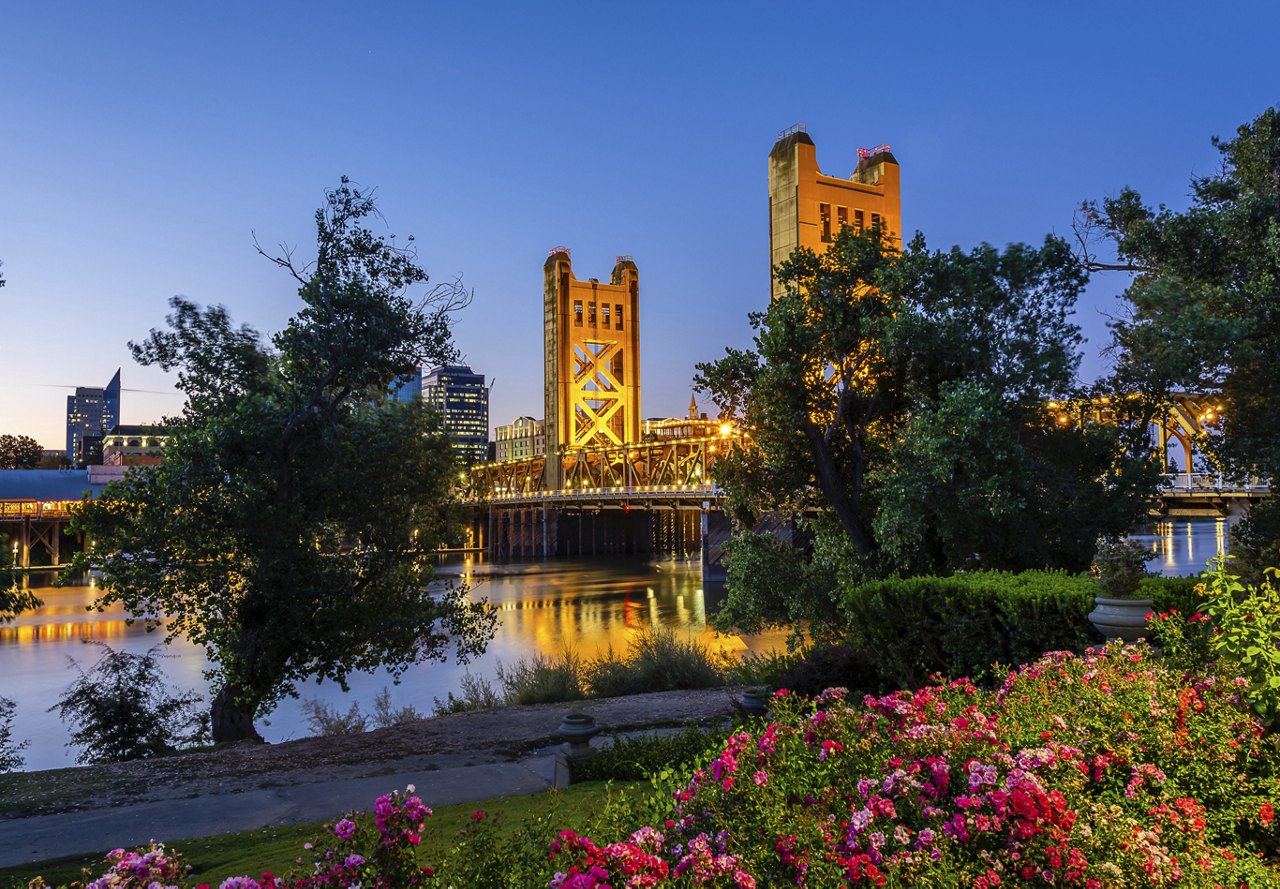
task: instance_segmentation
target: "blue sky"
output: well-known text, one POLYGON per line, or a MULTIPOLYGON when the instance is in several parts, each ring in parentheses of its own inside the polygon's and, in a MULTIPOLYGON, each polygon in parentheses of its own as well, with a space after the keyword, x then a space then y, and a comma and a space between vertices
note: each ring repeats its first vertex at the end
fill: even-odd
MULTIPOLYGON (((181 406, 169 375, 133 364, 125 344, 161 324, 171 295, 228 306, 234 318, 271 333, 298 308, 291 280, 254 253, 251 237, 309 247, 314 209, 341 174, 377 189, 392 232, 417 238, 421 261, 436 281, 460 275, 476 296, 455 330, 466 359, 493 381, 491 419, 495 424, 542 411, 541 268, 549 247, 569 245, 578 277, 607 277, 616 254, 632 254, 640 268, 643 411, 646 417, 684 413, 694 363, 750 342, 746 314, 768 301, 766 156, 779 130, 805 121, 825 172, 847 176, 859 147, 889 142, 902 167, 904 229, 924 231, 933 247, 1040 240, 1050 231, 1068 235, 1073 206, 1132 184, 1152 201, 1184 206, 1189 176, 1213 172, 1219 157, 1209 142, 1280 100, 1280 6, 1269 2, 1208 5, 1175 3, 797 4, 733 2, 551 4, 455 3, 22 3, 0 2, 0 257, 8 283, 0 295, 0 432, 34 435, 48 448, 62 445, 66 386, 103 385, 123 366, 124 395, 123 422, 153 421, 181 406)), ((1096 278, 1078 314, 1089 340, 1084 374, 1098 374, 1107 313, 1124 280, 1096 278)))

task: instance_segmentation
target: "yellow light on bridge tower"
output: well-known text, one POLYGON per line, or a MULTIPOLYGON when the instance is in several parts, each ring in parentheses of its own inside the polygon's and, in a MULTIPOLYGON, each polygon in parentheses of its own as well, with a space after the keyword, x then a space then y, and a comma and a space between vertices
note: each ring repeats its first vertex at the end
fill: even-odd
POLYGON ((557 247, 549 251, 544 267, 544 337, 546 464, 544 484, 553 490, 564 486, 564 450, 590 448, 630 444, 641 440, 638 291, 638 269, 630 256, 618 256, 608 285, 593 278, 580 282, 573 274, 569 248, 557 247))
POLYGON ((825 174, 818 168, 815 145, 803 123, 780 132, 768 157, 771 294, 776 299, 783 291, 772 277, 772 270, 801 246, 819 253, 825 252, 844 226, 860 233, 878 225, 893 245, 899 243, 901 227, 899 166, 888 144, 857 150, 857 167, 847 179, 825 174))

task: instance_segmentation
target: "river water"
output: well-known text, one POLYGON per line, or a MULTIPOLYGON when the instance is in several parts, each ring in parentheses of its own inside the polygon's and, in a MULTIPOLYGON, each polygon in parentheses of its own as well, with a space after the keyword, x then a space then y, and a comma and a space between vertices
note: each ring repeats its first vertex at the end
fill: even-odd
MULTIPOLYGON (((485 596, 499 610, 500 626, 486 653, 470 665, 434 662, 413 666, 396 686, 385 672, 355 674, 347 694, 331 682, 300 687, 300 699, 286 699, 258 728, 270 742, 309 735, 301 701, 314 698, 345 711, 354 701, 369 712, 374 696, 387 687, 394 707, 412 706, 428 715, 436 699, 459 691, 465 672, 493 681, 498 667, 538 655, 553 657, 568 648, 587 658, 611 646, 620 652, 641 629, 670 629, 682 637, 702 640, 712 648, 740 653, 781 647, 782 633, 759 637, 719 636, 707 627, 707 616, 723 598, 723 590, 703 585, 698 564, 676 561, 566 560, 502 565, 469 560, 442 565, 441 574, 467 582, 475 596, 485 596)), ((0 695, 16 702, 13 737, 31 742, 23 753, 27 770, 74 765, 76 750, 67 746, 68 730, 50 708, 81 669, 88 670, 102 653, 94 641, 139 654, 162 642, 160 633, 147 634, 139 624, 128 626, 120 610, 86 611, 97 592, 91 585, 59 588, 33 587, 45 605, 0 629, 0 695)), ((1150 568, 1168 576, 1198 573, 1209 558, 1226 549, 1227 525, 1220 519, 1165 522, 1136 537, 1157 553, 1150 568)), ((162 666, 171 686, 208 692, 202 672, 208 665, 202 650, 180 639, 165 648, 162 666)))

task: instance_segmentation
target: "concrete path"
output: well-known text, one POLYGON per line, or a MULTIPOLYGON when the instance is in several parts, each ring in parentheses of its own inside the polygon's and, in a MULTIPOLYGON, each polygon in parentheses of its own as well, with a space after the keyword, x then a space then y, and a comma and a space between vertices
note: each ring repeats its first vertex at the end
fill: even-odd
MULTIPOLYGON (((570 708, 590 712, 603 732, 643 733, 691 722, 703 725, 725 724, 737 707, 734 690, 721 688, 695 691, 661 692, 564 704, 517 706, 431 718, 363 734, 298 740, 275 745, 240 745, 207 752, 49 773, 40 806, 54 813, 12 818, 0 791, 0 868, 57 857, 144 845, 154 839, 172 843, 215 834, 339 817, 345 811, 369 809, 378 795, 413 784, 427 805, 438 806, 541 791, 564 781, 565 773, 556 763, 558 725, 570 708)), ((603 733, 592 744, 606 743, 603 733)))
POLYGON ((209 835, 337 817, 345 811, 369 809, 379 795, 414 784, 418 795, 430 806, 435 806, 544 791, 553 785, 555 762, 553 755, 528 756, 517 762, 484 764, 370 777, 351 778, 324 783, 298 784, 185 799, 147 802, 130 806, 33 817, 4 822, 0 837, 0 868, 67 855, 143 845, 156 838, 167 843, 209 835))

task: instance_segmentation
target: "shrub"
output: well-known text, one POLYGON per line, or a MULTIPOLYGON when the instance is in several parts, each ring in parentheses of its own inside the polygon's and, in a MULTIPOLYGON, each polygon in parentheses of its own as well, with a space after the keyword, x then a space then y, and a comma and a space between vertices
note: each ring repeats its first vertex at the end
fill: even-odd
POLYGON ((353 702, 345 714, 333 706, 314 698, 306 699, 300 705, 313 735, 332 736, 362 733, 372 728, 386 728, 424 717, 412 705, 397 709, 392 706, 389 687, 384 686, 374 699, 372 714, 363 713, 358 702, 353 702))
POLYGON ((734 733, 717 756, 674 791, 672 809, 624 841, 608 843, 578 834, 563 834, 551 848, 564 886, 578 874, 618 884, 637 872, 655 876, 650 886, 672 876, 724 885, 840 885, 948 886, 1060 885, 1274 885, 1277 876, 1274 810, 1280 799, 1280 754, 1238 702, 1233 682, 1184 683, 1141 648, 1117 646, 1079 656, 1057 651, 1008 674, 996 690, 984 692, 965 679, 866 699, 859 705, 830 692, 813 702, 787 693, 774 697, 773 722, 759 731, 734 733))
POLYGON ((454 713, 490 709, 504 705, 503 699, 493 688, 488 680, 472 674, 468 671, 464 673, 460 683, 461 696, 455 696, 452 692, 448 692, 445 701, 434 698, 433 714, 437 716, 454 713))
POLYGON ((61 719, 72 725, 71 744, 81 747, 78 762, 116 762, 167 754, 182 748, 208 743, 209 719, 201 707, 202 697, 194 692, 177 692, 168 686, 158 663, 158 645, 141 656, 116 650, 97 642, 104 654, 87 673, 72 661, 80 676, 49 710, 58 712, 61 719))
POLYGON ((1087 619, 1094 595, 1094 584, 1088 577, 1053 571, 1018 572, 977 572, 944 578, 928 577, 875 581, 856 586, 843 600, 850 642, 868 650, 877 660, 885 687, 917 687, 926 683, 933 673, 955 676, 967 675, 982 683, 994 678, 993 664, 1025 663, 1050 650, 1082 650, 1097 638, 1087 619))
POLYGON ((882 686, 878 667, 874 658, 864 649, 850 645, 827 645, 811 649, 788 670, 779 676, 773 688, 783 688, 811 698, 829 688, 842 687, 857 695, 879 690, 882 686))
POLYGON ((702 642, 693 639, 681 640, 671 630, 645 631, 631 638, 626 653, 620 656, 611 649, 585 665, 584 683, 595 697, 607 697, 668 690, 708 688, 724 685, 728 664, 712 652, 702 642))
POLYGON ((584 695, 581 676, 582 666, 580 658, 574 653, 567 650, 562 652, 558 660, 537 656, 529 660, 521 659, 511 667, 497 666, 498 680, 503 689, 504 702, 509 705, 518 705, 562 702, 582 699, 584 695))
POLYGON ((1130 598, 1136 593, 1142 580, 1150 575, 1145 566, 1156 554, 1138 542, 1126 540, 1099 541, 1091 567, 1091 573, 1099 589, 1099 595, 1109 598, 1130 598))
POLYGON ((12 736, 12 721, 16 707, 14 701, 0 696, 0 773, 11 771, 20 768, 24 761, 20 751, 29 745, 29 741, 15 742, 12 736))
POLYGON ((300 707, 313 735, 324 736, 336 736, 363 733, 367 728, 367 718, 361 711, 358 703, 353 702, 345 714, 334 706, 313 698, 303 699, 300 707))
POLYGON ((784 652, 772 651, 762 654, 747 654, 728 668, 727 679, 730 684, 748 686, 758 686, 772 688, 784 687, 779 681, 781 677, 803 660, 807 652, 802 650, 784 652))
POLYGON ((610 739, 610 743, 594 751, 591 756, 574 767, 574 780, 600 780, 639 781, 646 780, 666 768, 680 769, 693 764, 706 757, 709 751, 718 744, 722 745, 729 732, 721 730, 705 731, 692 723, 677 733, 661 734, 651 733, 629 738, 615 735, 610 739))

